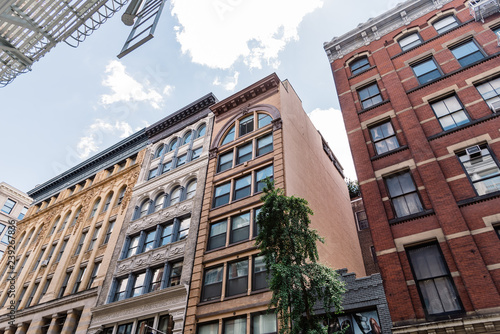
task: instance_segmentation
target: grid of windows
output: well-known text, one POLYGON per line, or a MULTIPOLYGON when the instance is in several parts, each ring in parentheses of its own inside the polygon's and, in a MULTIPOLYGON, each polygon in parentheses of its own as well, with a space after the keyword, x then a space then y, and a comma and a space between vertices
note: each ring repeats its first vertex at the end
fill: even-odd
POLYGON ((469 122, 468 117, 462 105, 456 96, 454 95, 439 101, 431 103, 431 106, 442 127, 445 131, 467 123, 469 122))
POLYGON ((359 97, 362 108, 365 109, 372 106, 382 102, 383 101, 382 96, 377 85, 377 82, 359 89, 358 92, 359 97))
POLYGON ((495 158, 494 158, 486 145, 481 145, 479 146, 473 146, 458 154, 459 159, 478 195, 483 195, 494 192, 500 191, 500 170, 499 165, 495 158))
POLYGON ((433 58, 431 58, 418 63, 411 66, 420 84, 424 84, 440 77, 441 73, 436 64, 433 58))
POLYGON ((375 148, 377 154, 382 154, 393 150, 399 148, 399 143, 395 132, 390 121, 386 121, 386 122, 373 126, 369 128, 371 137, 374 144, 375 148))
POLYGON ((234 333, 243 334, 247 334, 247 327, 249 326, 250 330, 250 334, 277 334, 277 319, 275 313, 271 311, 263 311, 265 312, 252 313, 249 318, 247 315, 242 315, 235 317, 227 318, 222 320, 222 327, 219 331, 219 322, 215 321, 197 324, 197 334, 217 334, 221 333, 228 334, 234 333), (250 319, 250 325, 247 324, 247 319, 250 319))
POLYGON ((480 60, 484 58, 483 54, 479 48, 473 40, 471 40, 454 47, 450 49, 455 57, 458 61, 462 67, 464 67, 475 62, 480 60))
POLYGON ((398 41, 403 52, 404 51, 408 50, 422 43, 422 41, 418 33, 413 33, 411 34, 406 36, 402 38, 398 41))
POLYGON ((100 203, 101 199, 99 198, 95 203, 92 210, 89 218, 90 218, 94 217, 100 203))
POLYGON ((272 123, 272 119, 268 114, 258 112, 254 112, 249 115, 247 115, 235 122, 235 125, 231 126, 221 141, 221 146, 231 142, 237 137, 241 137, 247 134, 253 132, 257 128, 262 128, 272 123), (236 134, 236 128, 239 131, 236 134))
POLYGON ((423 207, 417 192, 415 185, 409 172, 407 171, 385 178, 385 180, 388 190, 392 205, 394 209, 396 217, 403 217, 423 211, 423 207))
POLYGON ((234 166, 241 164, 252 159, 260 156, 272 151, 273 149, 273 137, 272 132, 237 147, 231 150, 219 155, 218 161, 217 172, 222 172, 229 169, 233 167, 233 159, 234 161, 234 166))
POLYGON ((367 57, 361 57, 360 59, 354 60, 354 61, 350 63, 351 75, 355 75, 360 73, 370 68, 370 64, 367 57))
POLYGON ((458 26, 459 24, 455 16, 451 15, 444 18, 433 23, 434 28, 435 28, 439 35, 454 28, 458 26))

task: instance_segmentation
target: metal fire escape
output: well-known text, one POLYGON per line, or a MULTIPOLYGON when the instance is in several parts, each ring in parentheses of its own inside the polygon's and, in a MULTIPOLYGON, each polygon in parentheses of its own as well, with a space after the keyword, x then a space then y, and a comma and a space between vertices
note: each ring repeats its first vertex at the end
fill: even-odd
POLYGON ((493 14, 500 12, 500 0, 471 0, 469 3, 470 14, 474 17, 475 21, 482 21, 484 24, 484 19, 493 14))
MULTIPOLYGON (((41 58, 61 41, 75 48, 105 22, 109 18, 122 8, 130 0, 0 0, 0 87, 7 85, 18 75, 30 71, 32 64, 41 58)), ((132 0, 122 19, 126 25, 135 25, 120 55, 123 56, 148 40, 151 39, 165 0, 132 0)))

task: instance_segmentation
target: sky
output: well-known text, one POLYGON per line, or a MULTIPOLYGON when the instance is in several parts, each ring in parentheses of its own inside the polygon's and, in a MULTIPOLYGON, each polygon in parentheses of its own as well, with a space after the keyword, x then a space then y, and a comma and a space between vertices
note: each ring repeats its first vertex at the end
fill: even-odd
POLYGON ((106 22, 75 49, 61 42, 43 58, 32 66, 32 71, 19 76, 10 84, 0 90, 1 131, 0 136, 3 148, 0 158, 0 179, 25 192, 50 179, 137 131, 157 121, 210 92, 222 100, 274 72, 283 80, 288 79, 301 99, 306 112, 327 141, 343 167, 347 178, 357 179, 350 152, 328 59, 323 48, 324 43, 353 29, 359 24, 396 6, 397 0, 365 0, 349 1, 327 0, 173 0, 166 2, 153 39, 121 59, 117 57, 131 29, 119 20, 124 9, 106 22))

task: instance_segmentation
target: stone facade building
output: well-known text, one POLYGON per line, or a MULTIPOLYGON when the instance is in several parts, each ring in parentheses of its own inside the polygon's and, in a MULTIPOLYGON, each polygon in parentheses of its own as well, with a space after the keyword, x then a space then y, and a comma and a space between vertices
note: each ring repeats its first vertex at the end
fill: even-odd
POLYGON ((99 288, 103 282, 119 232, 124 221, 133 186, 138 178, 147 140, 146 132, 142 130, 60 175, 28 192, 34 201, 23 220, 18 223, 15 240, 17 258, 15 264, 7 263, 6 258, 0 263, 0 302, 1 306, 0 327, 4 334, 43 334, 47 333, 86 334, 91 318, 91 308, 96 304, 99 288))
POLYGON ((150 141, 145 153, 145 157, 137 183, 133 190, 126 220, 121 229, 106 277, 103 283, 97 306, 92 309, 93 318, 88 333, 96 333, 102 331, 107 334, 126 334, 137 333, 143 323, 148 334, 151 327, 166 333, 182 333, 198 231, 208 160, 208 155, 213 124, 213 115, 208 107, 217 101, 213 94, 209 94, 145 129, 150 141))
MULTIPOLYGON (((0 182, 0 187, 0 260, 6 252, 11 240, 14 236, 16 221, 23 219, 27 212, 32 200, 28 195, 4 182, 0 182), (9 226, 10 228, 10 234, 9 231, 9 226)), ((10 250, 14 252, 14 249, 10 250)))
POLYGON ((275 313, 267 313, 271 293, 267 287, 265 266, 254 241, 257 231, 255 219, 260 207, 263 184, 262 180, 268 177, 273 178, 276 186, 285 190, 286 195, 296 195, 307 199, 313 212, 312 225, 326 240, 325 244, 318 244, 321 262, 340 269, 346 267, 364 277, 364 269, 348 194, 340 165, 331 151, 302 108, 301 101, 288 81, 282 81, 273 74, 210 107, 215 115, 206 183, 185 324, 183 333, 274 333, 278 330, 275 313))
POLYGON ((330 61, 376 252, 394 327, 393 333, 500 333, 500 131, 500 52, 499 44, 500 18, 498 2, 493 0, 466 1, 458 0, 409 0, 325 44, 325 49, 330 61))

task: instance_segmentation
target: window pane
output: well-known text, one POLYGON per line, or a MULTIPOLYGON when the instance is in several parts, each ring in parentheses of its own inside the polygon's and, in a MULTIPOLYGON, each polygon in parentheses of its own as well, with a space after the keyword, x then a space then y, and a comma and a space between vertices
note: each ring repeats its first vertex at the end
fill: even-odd
POLYGON ((253 262, 253 290, 258 290, 268 288, 267 276, 267 272, 264 260, 264 256, 256 256, 258 257, 254 257, 253 262))
POLYGON ((230 151, 230 152, 220 155, 219 158, 218 172, 221 172, 231 168, 232 166, 233 155, 233 151, 230 151))
POLYGON ((263 180, 269 177, 272 181, 273 177, 273 167, 272 165, 267 167, 256 172, 256 187, 255 192, 259 192, 263 190, 265 186, 265 182, 263 180))
POLYGON ((268 115, 267 114, 263 114, 259 113, 258 116, 258 127, 261 128, 271 123, 272 122, 272 118, 268 115))
POLYGON ((460 160, 474 185, 478 195, 482 195, 493 192, 500 191, 500 169, 485 145, 481 149, 481 155, 470 159, 469 155, 463 154, 460 156, 460 160))
POLYGON ((248 288, 248 260, 245 260, 237 262, 228 264, 228 271, 227 294, 229 296, 231 296, 239 294, 246 293, 248 288))
POLYGON ((453 15, 451 15, 438 21, 433 24, 434 27, 439 34, 440 34, 449 30, 459 25, 458 24, 458 23, 453 15))
POLYGON ((251 193, 251 175, 249 175, 236 180, 235 181, 235 187, 234 196, 233 200, 237 200, 250 195, 251 193))
POLYGON ((180 280, 182 272, 182 262, 177 262, 172 266, 170 275, 169 284, 170 288, 172 286, 176 286, 180 284, 180 280))
POLYGON ((186 134, 183 138, 183 145, 189 143, 191 139, 192 135, 192 134, 191 130, 190 132, 186 134))
POLYGON ((223 140, 221 144, 222 145, 226 144, 234 140, 235 129, 234 125, 228 132, 223 140))
POLYGON ((369 68, 370 68, 370 65, 368 60, 367 57, 363 57, 359 59, 354 61, 350 64, 351 70, 351 74, 354 75, 360 73, 369 68))
POLYGON ((189 218, 188 218, 181 221, 179 229, 179 233, 178 240, 182 240, 186 238, 188 234, 190 226, 191 219, 189 218))
POLYGON ((242 214, 231 218, 231 243, 239 242, 240 241, 249 239, 250 212, 246 213, 242 214))
POLYGON ((218 323, 211 323, 213 324, 209 324, 199 325, 198 330, 198 334, 217 334, 218 332, 218 323))
POLYGON ((247 161, 252 159, 252 151, 253 147, 252 142, 251 142, 247 144, 239 147, 237 149, 237 164, 240 164, 247 161))
POLYGON ((480 60, 484 58, 483 54, 481 52, 477 46, 472 40, 468 42, 451 49, 452 53, 462 66, 466 66, 470 64, 480 60))
POLYGON ((382 102, 382 98, 380 94, 380 92, 376 83, 370 86, 360 89, 358 92, 360 99, 362 107, 363 108, 367 108, 378 103, 382 102))
POLYGON ((239 135, 240 137, 254 130, 254 119, 253 115, 250 115, 239 121, 239 135))
POLYGON ((246 332, 246 326, 247 322, 246 320, 246 316, 240 318, 224 320, 224 334, 245 334, 246 332))
POLYGON ((266 334, 275 333, 277 332, 276 315, 271 313, 272 314, 267 314, 257 315, 253 316, 252 321, 252 328, 253 334, 266 334))
POLYGON ((225 246, 226 242, 227 221, 225 220, 220 222, 212 224, 210 227, 210 232, 208 250, 209 250, 225 246))
POLYGON ((170 205, 175 205, 173 204, 179 203, 181 193, 181 189, 182 188, 178 187, 171 193, 170 201, 170 205))
POLYGON ((177 167, 181 166, 185 164, 187 160, 187 154, 185 154, 183 155, 178 157, 177 163, 177 167))
POLYGON ((215 188, 214 207, 216 207, 229 203, 229 195, 231 188, 231 183, 227 183, 220 186, 216 187, 215 188))
POLYGON ((206 126, 204 123, 197 131, 197 138, 199 138, 205 135, 206 133, 206 126))
POLYGON ((272 133, 268 135, 263 137, 262 137, 257 140, 257 150, 256 155, 259 156, 267 153, 273 150, 273 138, 272 133))
POLYGON ((399 40, 399 43, 403 51, 405 51, 417 45, 421 44, 420 38, 419 37, 417 33, 414 33, 410 35, 399 40))

